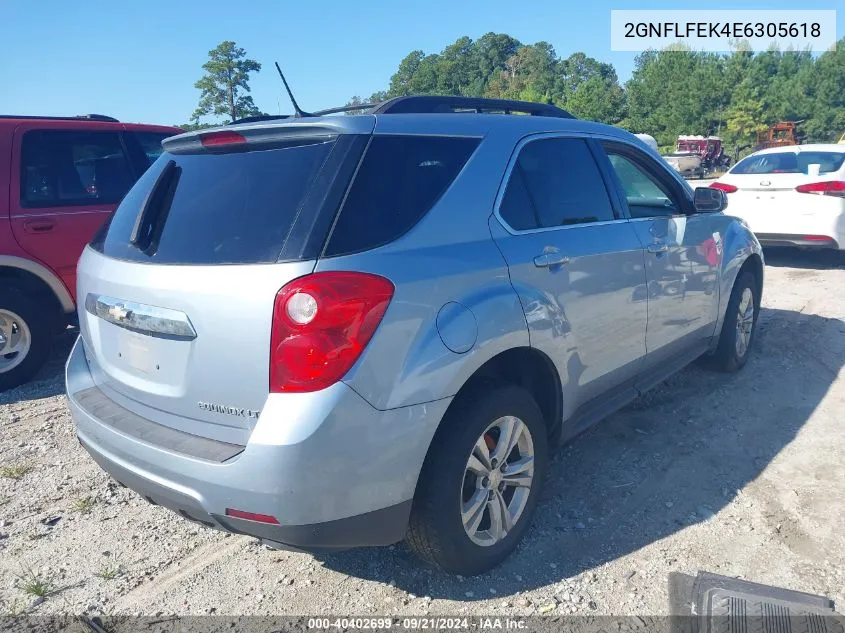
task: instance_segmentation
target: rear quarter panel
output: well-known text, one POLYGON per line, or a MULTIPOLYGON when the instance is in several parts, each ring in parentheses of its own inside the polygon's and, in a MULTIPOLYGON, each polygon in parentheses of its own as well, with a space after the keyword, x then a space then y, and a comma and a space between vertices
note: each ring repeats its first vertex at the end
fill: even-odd
MULTIPOLYGON (((526 323, 519 300, 510 283, 507 267, 490 234, 487 222, 514 140, 503 137, 485 138, 445 195, 409 233, 388 245, 360 254, 319 260, 316 270, 358 270, 386 276, 396 285, 394 297, 374 337, 344 381, 376 408, 389 409, 427 402, 453 396, 478 367, 497 354, 510 348, 529 345, 526 323), (443 307, 454 302, 441 315, 439 327, 448 330, 453 322, 459 339, 470 343, 468 351, 461 353, 453 351, 444 344, 438 325, 438 315, 443 307)), ((450 341, 452 347, 461 351, 461 347, 450 341)))

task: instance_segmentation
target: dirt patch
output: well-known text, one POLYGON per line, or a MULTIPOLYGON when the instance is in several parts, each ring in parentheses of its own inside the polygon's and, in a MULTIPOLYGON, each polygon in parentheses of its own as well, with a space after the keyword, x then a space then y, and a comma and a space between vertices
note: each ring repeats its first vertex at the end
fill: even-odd
POLYGON ((0 466, 16 477, 0 477, 0 597, 7 612, 30 608, 34 613, 181 614, 455 613, 494 614, 569 613, 606 614, 659 614, 667 612, 667 573, 705 570, 845 599, 845 512, 842 410, 845 403, 845 294, 845 272, 836 261, 792 254, 768 257, 766 285, 753 357, 742 373, 724 376, 693 365, 566 446, 553 457, 543 504, 520 551, 494 572, 472 579, 445 576, 421 566, 401 545, 318 557, 269 550, 246 538, 226 535, 193 525, 112 483, 77 444, 62 392, 62 364, 74 334, 65 336, 52 362, 37 381, 0 396, 0 466), (32 590, 50 588, 42 602, 32 590))

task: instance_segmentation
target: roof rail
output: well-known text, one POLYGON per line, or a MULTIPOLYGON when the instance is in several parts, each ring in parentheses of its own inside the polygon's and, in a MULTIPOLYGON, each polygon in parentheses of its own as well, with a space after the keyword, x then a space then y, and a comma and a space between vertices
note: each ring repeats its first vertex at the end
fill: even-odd
POLYGON ((520 113, 530 115, 572 119, 576 118, 568 112, 553 105, 513 100, 455 96, 405 96, 391 99, 375 106, 370 112, 374 114, 474 112, 479 113, 520 113))
POLYGON ((119 122, 118 119, 104 115, 92 114, 85 114, 87 115, 67 116, 46 116, 24 115, 0 115, 0 119, 24 119, 47 120, 78 120, 83 119, 110 122, 119 122))
MULTIPOLYGON (((258 115, 245 117, 235 120, 228 124, 229 125, 235 124, 248 123, 272 120, 283 119, 289 118, 293 115, 283 115, 258 115)), ((225 123, 220 125, 226 125, 225 123)))
POLYGON ((316 116, 317 116, 362 110, 371 113, 372 109, 382 104, 379 103, 361 103, 363 104, 349 105, 326 109, 311 113, 316 116))
POLYGON ((86 119, 99 121, 110 122, 119 122, 118 119, 109 116, 97 114, 87 114, 83 115, 78 115, 76 118, 86 119))

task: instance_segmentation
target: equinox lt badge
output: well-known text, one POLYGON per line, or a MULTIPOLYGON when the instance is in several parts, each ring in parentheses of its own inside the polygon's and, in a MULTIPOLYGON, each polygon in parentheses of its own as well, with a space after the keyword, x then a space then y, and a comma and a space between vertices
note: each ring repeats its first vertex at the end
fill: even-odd
POLYGON ((197 406, 202 410, 240 417, 253 418, 257 419, 260 415, 260 411, 252 410, 247 408, 233 407, 200 401, 197 406))

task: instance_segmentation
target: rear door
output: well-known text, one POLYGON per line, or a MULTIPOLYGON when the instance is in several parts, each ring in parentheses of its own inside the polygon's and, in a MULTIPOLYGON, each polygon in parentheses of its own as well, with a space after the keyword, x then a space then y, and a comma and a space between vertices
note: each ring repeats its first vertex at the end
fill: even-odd
POLYGON ((647 311, 642 245, 629 221, 616 211, 588 139, 575 137, 544 136, 528 138, 519 145, 495 214, 499 226, 494 228, 493 235, 507 262, 513 284, 521 300, 527 320, 531 345, 547 354, 553 360, 564 383, 565 417, 601 394, 636 377, 644 360, 647 311))
POLYGON ((110 222, 85 251, 79 265, 80 326, 94 381, 113 401, 143 417, 186 432, 234 443, 244 443, 268 395, 271 324, 276 293, 290 280, 312 272, 333 218, 372 128, 373 120, 339 117, 336 126, 367 126, 364 134, 341 134, 328 123, 324 126, 292 125, 243 132, 251 142, 224 144, 240 135, 226 132, 213 137, 219 144, 202 145, 198 136, 177 138, 127 194, 110 222))
POLYGON ((135 180, 135 173, 129 161, 119 130, 94 130, 76 126, 73 130, 44 127, 34 123, 25 123, 17 128, 14 143, 10 199, 10 211, 13 234, 22 248, 54 270, 73 294, 76 286, 75 274, 77 261, 83 249, 135 180))

